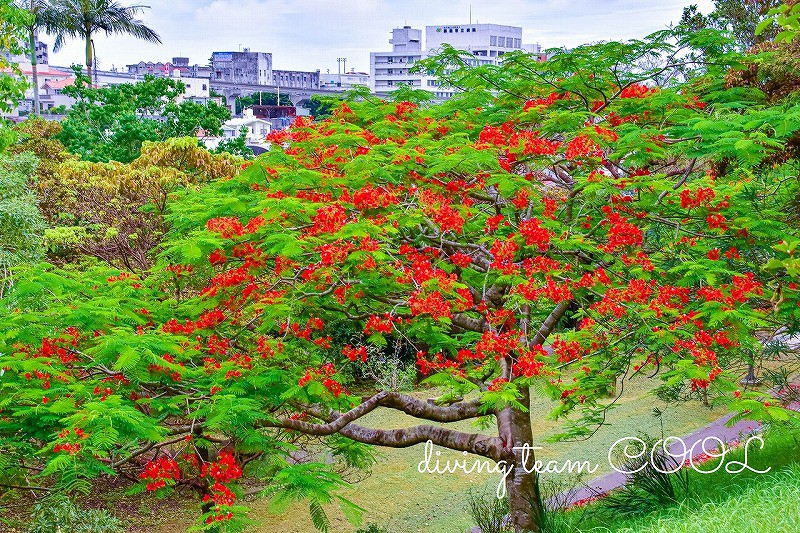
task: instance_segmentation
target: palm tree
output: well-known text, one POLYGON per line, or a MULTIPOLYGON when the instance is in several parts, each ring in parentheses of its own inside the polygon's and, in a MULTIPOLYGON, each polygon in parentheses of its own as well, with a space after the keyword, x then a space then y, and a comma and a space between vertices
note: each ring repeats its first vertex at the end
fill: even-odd
POLYGON ((38 29, 44 26, 44 21, 54 16, 47 11, 53 8, 48 0, 27 0, 27 2, 23 2, 22 7, 30 12, 33 16, 30 24, 27 28, 29 37, 30 58, 32 74, 35 114, 41 113, 39 94, 38 71, 38 63, 36 49, 36 44, 38 40, 38 29))
POLYGON ((43 25, 48 32, 55 35, 54 52, 60 50, 67 38, 82 38, 85 42, 85 53, 87 72, 91 81, 95 53, 93 35, 102 31, 107 35, 116 34, 128 34, 147 41, 160 44, 161 40, 158 34, 135 17, 142 10, 150 7, 141 5, 123 6, 116 0, 50 0, 51 7, 43 21, 43 25))

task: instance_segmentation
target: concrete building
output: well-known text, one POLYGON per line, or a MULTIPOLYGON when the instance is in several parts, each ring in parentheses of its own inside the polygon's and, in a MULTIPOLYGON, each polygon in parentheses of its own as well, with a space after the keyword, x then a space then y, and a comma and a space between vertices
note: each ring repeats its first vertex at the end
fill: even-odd
MULTIPOLYGON (((425 39, 426 55, 431 56, 440 52, 444 43, 448 44, 457 49, 469 52, 473 55, 473 59, 467 61, 473 66, 477 66, 485 64, 497 64, 502 55, 508 52, 522 49, 522 28, 511 26, 492 24, 465 24, 461 25, 444 25, 426 26, 425 39)), ((424 89, 434 92, 438 98, 448 98, 452 96, 454 89, 441 87, 439 82, 436 78, 428 77, 425 81, 424 89)))
POLYGON ((280 70, 272 70, 271 75, 274 85, 290 88, 320 88, 320 70, 314 72, 306 71, 280 70))
POLYGON ((128 73, 137 76, 151 75, 159 77, 163 77, 172 76, 175 70, 179 70, 182 76, 201 78, 210 78, 212 70, 211 66, 189 65, 189 58, 185 57, 173 57, 171 62, 163 62, 141 61, 135 64, 126 65, 128 73))
POLYGON ((172 78, 183 83, 185 87, 185 92, 177 100, 177 104, 187 100, 191 100, 197 102, 203 100, 207 100, 210 96, 210 82, 209 78, 199 77, 184 76, 180 70, 176 69, 172 72, 172 78))
POLYGON ((370 87, 371 78, 369 73, 363 72, 356 72, 354 68, 350 72, 340 73, 332 73, 329 71, 321 76, 321 88, 329 88, 334 89, 339 88, 348 89, 354 86, 359 85, 370 87))
POLYGON ((48 79, 42 86, 40 92, 40 102, 43 112, 48 112, 54 108, 62 106, 69 108, 74 104, 75 99, 62 93, 63 89, 75 84, 75 78, 64 78, 56 80, 48 79))
POLYGON ((370 73, 372 77, 372 89, 377 92, 390 91, 402 83, 409 83, 413 86, 433 92, 437 98, 450 98, 455 91, 451 88, 442 87, 439 80, 435 77, 422 74, 409 74, 408 69, 418 59, 438 54, 445 43, 472 54, 472 58, 466 61, 473 66, 488 64, 498 64, 504 54, 512 51, 523 50, 536 55, 539 60, 543 60, 540 45, 522 45, 522 27, 493 24, 459 24, 425 26, 425 42, 423 47, 421 40, 421 31, 408 26, 394 29, 391 41, 393 52, 371 53, 370 73))
POLYGON ((422 44, 422 31, 408 26, 393 29, 391 41, 392 47, 392 52, 370 52, 370 71, 371 87, 373 91, 378 92, 392 91, 400 85, 405 84, 411 85, 416 88, 422 88, 422 74, 408 72, 414 63, 423 57, 422 44))
MULTIPOLYGON (((37 64, 43 65, 47 65, 49 62, 48 45, 38 39, 35 41, 36 57, 37 64)), ((30 63, 30 57, 29 53, 17 54, 12 54, 6 50, 0 50, 0 54, 8 61, 15 63, 30 63)), ((28 48, 28 42, 24 42, 21 47, 28 48)))
POLYGON ((233 118, 222 125, 223 137, 211 137, 205 136, 202 130, 198 132, 198 136, 205 146, 210 149, 216 149, 222 140, 230 140, 238 137, 241 133, 242 127, 246 130, 245 134, 246 138, 246 145, 252 147, 269 148, 269 144, 266 140, 267 135, 272 131, 272 123, 267 119, 263 119, 255 116, 252 109, 250 108, 244 110, 242 118, 233 118))
MULTIPOLYGON (((62 99, 46 99, 45 86, 49 83, 57 85, 67 79, 74 79, 74 74, 72 71, 66 72, 46 64, 39 64, 37 67, 37 74, 39 83, 40 103, 45 111, 62 104, 71 105, 71 101, 58 101, 62 99)), ((34 107, 34 97, 32 85, 32 66, 30 62, 19 62, 18 66, 20 74, 28 81, 28 88, 25 93, 23 100, 19 102, 18 107, 10 114, 15 115, 24 115, 33 111, 34 107)), ((62 85, 56 89, 49 89, 54 96, 56 90, 60 91, 66 85, 62 85)), ((4 73, 13 75, 17 75, 9 69, 4 69, 4 73)))
POLYGON ((507 52, 522 49, 522 28, 518 27, 492 24, 465 24, 463 25, 446 25, 426 26, 426 37, 425 44, 427 55, 434 55, 439 52, 443 44, 447 43, 457 49, 469 51, 475 56, 477 64, 496 63, 498 58, 507 52))
POLYGON ((215 80, 249 84, 272 85, 272 54, 263 52, 251 52, 249 48, 245 48, 242 52, 216 52, 212 53, 211 78, 215 80))

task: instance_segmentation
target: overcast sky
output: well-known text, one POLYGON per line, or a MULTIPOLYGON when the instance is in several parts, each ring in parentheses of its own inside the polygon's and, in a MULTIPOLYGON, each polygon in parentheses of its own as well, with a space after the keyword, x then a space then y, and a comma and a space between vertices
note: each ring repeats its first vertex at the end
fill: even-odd
MULTIPOLYGON (((154 45, 123 36, 99 37, 95 40, 99 68, 108 69, 140 61, 168 61, 174 56, 188 56, 191 63, 206 64, 213 51, 236 51, 242 47, 272 53, 274 67, 280 69, 337 71, 337 57, 347 57, 347 70, 369 71, 369 51, 392 50, 389 41, 392 28, 405 25, 423 29, 425 25, 469 23, 471 9, 473 22, 492 23, 523 27, 523 43, 539 43, 544 47, 572 46, 593 41, 639 38, 679 21, 684 6, 695 2, 705 14, 711 10, 712 0, 317 0, 136 0, 121 0, 126 6, 134 3, 150 5, 140 17, 162 37, 163 45, 154 45)), ((81 42, 71 41, 57 54, 51 54, 50 63, 60 66, 83 61, 84 47, 81 42)), ((52 45, 52 39, 45 36, 43 40, 52 45)))

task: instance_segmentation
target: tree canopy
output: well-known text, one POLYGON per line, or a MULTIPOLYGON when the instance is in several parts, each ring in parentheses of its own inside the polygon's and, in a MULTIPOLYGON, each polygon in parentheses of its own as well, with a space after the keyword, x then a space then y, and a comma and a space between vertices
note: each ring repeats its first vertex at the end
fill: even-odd
POLYGON ((128 163, 137 158, 145 141, 161 141, 173 137, 194 136, 200 128, 209 135, 221 135, 221 125, 231 117, 228 109, 214 102, 199 104, 190 101, 176 102, 185 91, 185 86, 179 80, 149 76, 135 84, 121 84, 103 88, 92 88, 87 77, 76 70, 77 79, 75 84, 64 89, 64 93, 77 99, 62 124, 62 131, 59 138, 70 151, 89 161, 107 162, 111 160, 128 163))
MULTIPOLYGON (((665 398, 719 402, 739 414, 778 424, 792 416, 772 396, 738 384, 745 366, 763 355, 756 332, 798 329, 800 294, 791 257, 798 228, 787 223, 787 211, 798 192, 797 159, 792 147, 800 130, 800 104, 791 98, 771 102, 757 87, 727 87, 725 75, 748 62, 717 30, 678 28, 635 41, 600 43, 557 52, 544 64, 522 53, 507 54, 501 65, 470 66, 462 52, 446 47, 441 56, 421 64, 461 91, 442 105, 419 105, 413 91, 401 91, 396 102, 367 96, 341 103, 325 121, 299 117, 290 129, 270 134, 271 150, 228 176, 173 191, 165 210, 168 231, 151 270, 134 273, 99 265, 82 272, 42 265, 21 272, 0 319, 0 387, 2 476, 24 484, 23 458, 40 457, 45 477, 64 490, 86 490, 92 476, 121 475, 138 482, 139 491, 195 490, 202 502, 201 527, 244 529, 240 479, 250 477, 279 509, 305 498, 316 527, 327 529, 324 505, 334 502, 356 523, 362 510, 334 492, 344 483, 335 466, 368 467, 372 456, 366 445, 405 447, 427 442, 513 465, 507 484, 511 518, 518 531, 537 530, 541 512, 537 481, 519 447, 533 442, 530 403, 547 397, 558 402, 552 414, 564 423, 562 438, 586 438, 610 417, 627 380, 647 375, 665 398), (352 393, 348 376, 376 349, 399 343, 410 347, 421 374, 442 393, 433 403, 388 390, 352 393), (411 415, 416 423, 404 428, 367 428, 360 419, 375 409, 392 409, 411 415), (336 459, 333 464, 297 461, 291 452, 308 442, 325 444, 336 459), (475 431, 456 430, 441 423, 473 419, 475 431), (349 340, 340 338, 344 326, 356 330, 349 340)), ((104 108, 129 105, 109 98, 104 108)))

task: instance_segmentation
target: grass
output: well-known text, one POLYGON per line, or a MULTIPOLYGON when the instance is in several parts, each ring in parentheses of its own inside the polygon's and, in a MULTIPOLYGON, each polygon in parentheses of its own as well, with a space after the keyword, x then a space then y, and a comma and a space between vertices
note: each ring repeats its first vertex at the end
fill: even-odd
MULTIPOLYGON (((596 503, 583 510, 571 511, 559 519, 558 533, 674 533, 702 531, 708 533, 786 533, 800 531, 800 444, 796 433, 774 431, 765 435, 764 450, 751 445, 746 463, 759 471, 771 468, 768 473, 760 474, 748 470, 732 475, 722 468, 711 474, 691 473, 689 493, 675 506, 658 509, 637 518, 617 519, 603 511, 601 503, 596 503)), ((744 451, 738 448, 726 458, 726 463, 732 460, 743 461, 744 451)), ((710 462, 702 466, 702 470, 712 470, 718 462, 710 462)))
MULTIPOLYGON (((420 474, 416 468, 423 456, 423 444, 405 449, 379 449, 379 460, 368 478, 340 493, 366 509, 364 524, 375 523, 393 533, 447 533, 462 532, 474 525, 467 510, 467 491, 472 488, 494 492, 499 478, 488 474, 454 474, 440 475, 420 474)), ((657 382, 641 378, 627 384, 616 409, 610 413, 608 421, 590 440, 578 442, 546 443, 546 438, 560 432, 561 423, 546 417, 554 405, 549 400, 535 400, 531 412, 534 428, 534 444, 545 447, 536 456, 543 461, 585 460, 599 465, 599 470, 589 477, 599 476, 611 470, 607 460, 608 447, 620 437, 642 434, 660 435, 662 423, 665 435, 684 436, 723 415, 723 410, 705 408, 698 402, 668 406, 648 393, 657 382), (664 412, 660 421, 652 416, 654 407, 664 412)), ((130 532, 180 532, 195 524, 198 506, 193 493, 185 493, 182 497, 149 502, 142 506, 137 498, 122 497, 122 489, 105 490, 96 505, 107 508, 127 523, 130 532)), ((251 510, 249 516, 259 522, 247 530, 253 533, 313 532, 307 505, 295 504, 284 515, 269 514, 267 500, 250 497, 247 503, 251 510)), ((360 421, 371 427, 399 428, 417 423, 413 418, 393 410, 378 409, 360 421)), ((336 505, 326 507, 331 520, 331 533, 352 533, 355 529, 344 517, 336 505)), ((590 527, 586 531, 617 531, 601 528, 602 523, 583 522, 580 527, 590 527)), ((469 421, 447 426, 467 431, 476 431, 469 421)), ((461 458, 460 454, 442 449, 442 460, 461 458)), ((637 523, 627 524, 621 521, 617 526, 639 532, 637 523)), ((584 531, 578 527, 574 515, 569 518, 573 531, 584 531)), ((423 399, 434 394, 431 390, 414 393, 423 399)), ((721 484, 732 480, 718 477, 715 482, 721 484)), ((669 519, 674 510, 662 516, 663 521, 669 519)), ((555 481, 562 481, 565 476, 553 475, 555 481)), ((714 476, 704 476, 703 483, 714 476)), ((486 433, 494 434, 491 427, 486 433)))
MULTIPOLYGON (((367 509, 363 522, 379 524, 393 533, 446 533, 461 532, 474 525, 468 514, 466 492, 471 487, 494 490, 498 481, 495 476, 456 474, 438 475, 420 474, 416 468, 423 455, 423 445, 405 449, 383 449, 371 476, 341 494, 367 509)), ((654 382, 643 378, 626 385, 626 391, 609 417, 609 425, 602 427, 589 441, 556 443, 545 443, 546 438, 560 431, 560 423, 546 418, 554 404, 541 399, 532 408, 535 444, 543 446, 537 457, 545 461, 586 460, 601 466, 593 477, 611 471, 607 459, 607 451, 611 444, 622 436, 634 436, 643 432, 660 435, 660 422, 653 417, 653 408, 664 409, 663 421, 665 435, 683 436, 723 415, 723 411, 704 407, 698 403, 667 406, 648 393, 654 382)), ((252 517, 261 523, 251 529, 254 533, 312 531, 307 506, 295 505, 284 515, 276 516, 268 513, 266 500, 249 502, 252 517)), ((364 425, 390 428, 403 427, 415 423, 413 418, 391 410, 376 410, 363 420, 364 425)), ((335 508, 330 507, 331 533, 351 533, 354 529, 335 508)), ((466 431, 476 431, 468 422, 447 425, 466 431)), ((459 458, 460 454, 442 449, 442 460, 459 458)), ((420 397, 431 395, 423 392, 420 397)))

